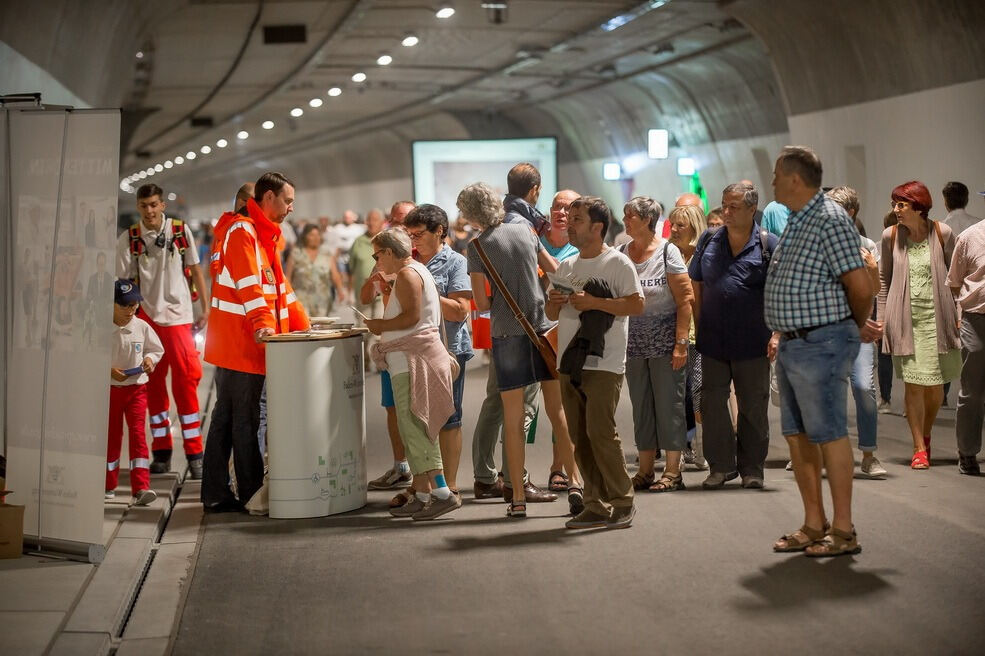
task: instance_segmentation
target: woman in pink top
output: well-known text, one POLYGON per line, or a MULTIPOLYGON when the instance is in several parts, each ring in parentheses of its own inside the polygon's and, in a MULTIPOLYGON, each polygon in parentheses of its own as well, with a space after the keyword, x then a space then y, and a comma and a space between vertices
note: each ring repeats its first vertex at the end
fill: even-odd
POLYGON ((943 398, 943 384, 959 377, 961 365, 956 305, 945 280, 954 247, 954 236, 946 224, 929 220, 928 213, 932 205, 930 193, 922 182, 912 181, 896 187, 892 193, 892 206, 900 224, 886 229, 882 236, 880 267, 881 286, 877 309, 878 319, 884 321, 883 351, 892 354, 897 375, 904 380, 906 414, 913 440, 912 470, 929 469, 931 430, 943 398))

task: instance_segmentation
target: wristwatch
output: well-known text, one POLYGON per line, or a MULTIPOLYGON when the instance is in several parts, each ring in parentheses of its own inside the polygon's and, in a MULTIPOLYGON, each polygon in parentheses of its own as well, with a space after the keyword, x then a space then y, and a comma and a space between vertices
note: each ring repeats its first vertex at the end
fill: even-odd
POLYGON ((688 338, 680 338, 682 339, 677 339, 675 343, 679 345, 685 345, 685 346, 690 344, 690 342, 688 338))

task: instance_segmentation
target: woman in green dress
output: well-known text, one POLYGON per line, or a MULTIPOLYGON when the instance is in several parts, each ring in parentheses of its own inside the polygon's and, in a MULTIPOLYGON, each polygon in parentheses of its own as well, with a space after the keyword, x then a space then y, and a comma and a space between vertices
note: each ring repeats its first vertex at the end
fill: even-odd
POLYGON ((290 281, 299 300, 309 315, 314 317, 327 315, 333 308, 333 288, 338 301, 345 302, 345 291, 334 253, 322 251, 322 235, 317 225, 307 224, 303 229, 295 247, 291 252, 285 267, 285 274, 290 281))
POLYGON ((879 319, 884 321, 883 351, 892 355, 896 375, 904 380, 906 414, 913 440, 914 452, 911 462, 912 469, 926 469, 930 467, 931 430, 943 398, 943 383, 959 378, 961 363, 956 304, 946 284, 947 273, 956 240, 947 224, 927 219, 933 201, 926 186, 917 180, 895 187, 892 194, 892 208, 900 224, 886 229, 882 235, 881 280, 878 307, 879 319))

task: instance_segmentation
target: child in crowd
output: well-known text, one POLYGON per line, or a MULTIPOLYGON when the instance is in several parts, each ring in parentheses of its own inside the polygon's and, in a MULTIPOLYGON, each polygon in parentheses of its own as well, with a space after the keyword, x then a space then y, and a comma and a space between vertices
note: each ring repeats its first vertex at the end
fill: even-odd
POLYGON ((105 490, 107 499, 114 497, 118 479, 122 438, 123 421, 125 416, 129 434, 130 482, 135 505, 145 506, 156 500, 156 493, 149 488, 149 455, 145 433, 145 420, 147 409, 147 384, 149 376, 163 355, 164 349, 158 337, 146 322, 134 316, 142 298, 137 286, 131 281, 119 279, 115 281, 113 346, 111 365, 111 381, 105 490))

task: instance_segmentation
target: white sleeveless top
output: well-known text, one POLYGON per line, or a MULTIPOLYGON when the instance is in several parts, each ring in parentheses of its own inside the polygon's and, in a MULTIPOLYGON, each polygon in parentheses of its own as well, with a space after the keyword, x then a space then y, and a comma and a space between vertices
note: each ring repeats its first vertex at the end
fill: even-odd
MULTIPOLYGON (((419 321, 415 326, 404 330, 384 331, 381 335, 381 342, 392 341, 427 328, 433 327, 438 328, 440 319, 440 298, 432 275, 424 265, 416 261, 412 261, 408 266, 416 271, 423 281, 422 300, 422 306, 419 321)), ((386 354, 388 371, 391 376, 408 372, 407 358, 402 351, 395 351, 386 354)), ((396 294, 391 294, 383 315, 384 320, 396 317, 403 311, 396 294)))

